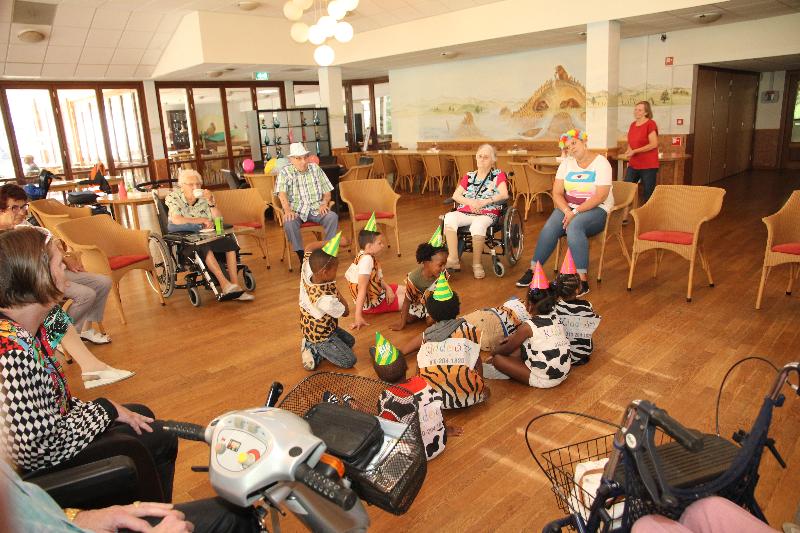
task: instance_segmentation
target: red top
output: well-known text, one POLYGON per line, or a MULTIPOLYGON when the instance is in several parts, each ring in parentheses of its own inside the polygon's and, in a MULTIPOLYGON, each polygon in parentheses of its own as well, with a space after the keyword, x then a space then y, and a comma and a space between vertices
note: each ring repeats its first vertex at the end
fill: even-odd
MULTIPOLYGON (((645 146, 649 143, 648 135, 652 132, 658 133, 657 125, 652 119, 648 119, 644 124, 637 126, 635 121, 631 123, 627 136, 629 146, 633 149, 645 146)), ((635 169, 650 169, 659 167, 658 154, 658 146, 648 151, 634 154, 630 159, 629 166, 635 169)))

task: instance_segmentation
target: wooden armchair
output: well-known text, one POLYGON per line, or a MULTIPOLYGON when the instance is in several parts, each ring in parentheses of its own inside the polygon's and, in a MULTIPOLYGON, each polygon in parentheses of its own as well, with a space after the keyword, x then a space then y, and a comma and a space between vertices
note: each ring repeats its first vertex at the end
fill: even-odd
POLYGON ((394 189, 402 188, 412 193, 417 176, 423 173, 423 166, 421 161, 414 154, 393 154, 392 157, 394 161, 397 172, 395 176, 394 189))
POLYGON ((348 205, 352 226, 352 242, 357 242, 358 233, 366 224, 373 212, 375 212, 377 224, 384 226, 384 234, 386 227, 393 226, 397 245, 397 256, 401 255, 399 239, 399 230, 397 218, 397 203, 400 195, 393 191, 386 180, 358 180, 340 183, 340 198, 348 205))
POLYGON ((522 197, 524 204, 524 220, 527 221, 529 210, 532 202, 536 199, 537 207, 537 212, 543 212, 541 197, 548 196, 552 199, 553 180, 550 175, 539 172, 530 165, 526 163, 511 163, 511 167, 513 171, 513 177, 509 179, 513 186, 513 201, 515 206, 518 200, 522 197))
POLYGON ((432 191, 434 183, 438 184, 439 193, 440 197, 443 193, 444 184, 445 180, 451 176, 453 172, 453 163, 444 155, 436 153, 426 153, 422 155, 422 160, 425 171, 425 179, 420 192, 422 195, 429 187, 432 191))
POLYGON ((344 152, 344 153, 339 154, 343 160, 345 168, 349 170, 350 169, 355 166, 358 166, 358 159, 360 155, 359 153, 344 152))
MULTIPOLYGON (((144 270, 150 281, 151 287, 157 287, 155 267, 149 251, 149 239, 150 231, 125 228, 107 215, 100 215, 75 219, 63 222, 58 227, 59 233, 70 247, 81 253, 81 259, 87 271, 107 275, 112 278, 112 290, 122 323, 126 322, 119 291, 120 280, 129 272, 136 269, 144 270)), ((156 290, 160 303, 166 305, 160 290, 156 290)))
POLYGON ((691 302, 693 277, 695 266, 695 259, 699 256, 701 265, 707 275, 709 286, 714 286, 709 264, 703 252, 700 231, 704 223, 716 217, 720 212, 725 193, 723 189, 714 187, 681 185, 657 185, 650 199, 644 206, 630 211, 634 221, 634 237, 632 258, 629 273, 628 290, 631 290, 635 267, 639 255, 649 250, 654 250, 656 254, 653 277, 656 277, 664 251, 672 251, 690 262, 686 301, 691 302))
POLYGON ((29 206, 31 212, 39 224, 59 236, 56 227, 62 222, 73 219, 91 216, 91 208, 87 207, 69 207, 62 203, 52 199, 33 200, 29 206))
POLYGON ((251 189, 219 190, 214 193, 217 207, 221 212, 225 223, 234 225, 234 233, 238 236, 250 237, 256 240, 263 257, 266 261, 267 269, 271 268, 268 256, 268 246, 265 222, 265 211, 268 205, 258 190, 251 189))
POLYGON ((356 165, 349 168, 346 173, 339 178, 339 182, 357 180, 361 180, 370 179, 373 167, 373 164, 369 164, 367 165, 356 165))
POLYGON ((755 308, 760 310, 764 287, 771 268, 783 264, 789 263, 789 280, 786 290, 786 295, 791 295, 794 280, 800 276, 800 190, 795 190, 781 209, 772 215, 762 219, 767 228, 768 233, 762 271, 755 308))

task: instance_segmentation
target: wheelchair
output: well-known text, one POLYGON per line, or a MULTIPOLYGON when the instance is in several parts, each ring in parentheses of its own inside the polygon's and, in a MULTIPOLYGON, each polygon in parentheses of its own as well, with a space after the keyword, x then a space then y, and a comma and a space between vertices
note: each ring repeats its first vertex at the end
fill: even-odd
MULTIPOLYGON (((242 293, 223 294, 216 279, 207 268, 204 259, 200 254, 200 246, 221 238, 231 238, 239 245, 235 235, 231 230, 233 226, 225 225, 225 235, 208 234, 189 232, 168 232, 168 210, 164 200, 158 195, 158 189, 151 189, 161 234, 151 233, 149 244, 151 256, 154 262, 156 274, 155 279, 151 284, 155 290, 160 291, 165 298, 171 296, 175 289, 187 289, 191 304, 196 308, 202 305, 200 287, 212 291, 218 301, 233 299, 242 293), (185 274, 182 283, 178 283, 178 277, 181 273, 185 274)), ((256 280, 249 267, 241 262, 241 256, 250 254, 237 251, 237 273, 241 274, 243 281, 242 285, 248 292, 256 289, 256 280)), ((221 268, 225 269, 225 257, 217 255, 221 268)))
MULTIPOLYGON (((518 261, 522 254, 524 237, 522 220, 518 211, 514 205, 508 205, 507 201, 502 203, 502 210, 499 219, 487 229, 485 247, 489 249, 492 263, 492 270, 497 277, 504 277, 506 266, 500 261, 500 256, 504 257, 509 267, 513 267, 518 261)), ((458 251, 459 259, 464 252, 473 252, 472 241, 468 225, 458 228, 458 251)), ((444 236, 444 216, 441 216, 441 231, 444 236)), ((453 210, 457 207, 454 202, 453 210)))

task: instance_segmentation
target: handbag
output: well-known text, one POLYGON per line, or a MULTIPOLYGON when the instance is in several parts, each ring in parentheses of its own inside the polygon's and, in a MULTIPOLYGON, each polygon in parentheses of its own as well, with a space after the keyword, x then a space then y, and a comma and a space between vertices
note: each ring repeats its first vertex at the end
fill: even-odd
POLYGON ((384 433, 377 418, 366 413, 341 405, 324 402, 316 405, 309 410, 304 417, 308 422, 313 433, 324 441, 327 447, 327 452, 341 459, 347 466, 362 470, 376 454, 383 443, 384 433))

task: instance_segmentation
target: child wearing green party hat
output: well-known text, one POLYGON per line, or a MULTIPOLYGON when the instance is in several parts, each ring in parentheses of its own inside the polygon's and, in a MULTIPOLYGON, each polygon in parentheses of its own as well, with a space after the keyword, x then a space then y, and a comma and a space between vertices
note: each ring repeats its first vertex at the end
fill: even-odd
POLYGON ((306 247, 301 271, 300 292, 299 299, 301 318, 300 322, 303 339, 301 343, 301 356, 304 368, 314 370, 324 358, 340 368, 352 368, 357 360, 352 349, 355 343, 354 337, 338 326, 338 319, 349 314, 347 303, 336 287, 336 278, 338 267, 338 253, 342 235, 340 231, 331 241, 311 243, 306 247))
POLYGON ((366 225, 359 233, 358 242, 360 250, 353 262, 348 268, 345 274, 355 305, 354 315, 354 322, 351 328, 357 330, 368 324, 364 318, 364 314, 375 314, 398 311, 403 303, 405 291, 396 284, 387 284, 384 280, 382 270, 377 258, 383 251, 386 245, 383 235, 378 232, 375 213, 373 212, 366 225))
POLYGON ((414 418, 414 400, 416 400, 420 428, 427 459, 430 460, 437 456, 444 450, 448 437, 461 435, 463 431, 460 427, 446 425, 442 412, 443 400, 440 393, 430 386, 425 379, 417 374, 406 380, 407 364, 403 354, 380 333, 376 331, 376 345, 370 348, 373 367, 379 379, 394 385, 382 392, 379 402, 380 416, 385 419, 410 424, 414 418))
POLYGON ((460 310, 460 302, 457 294, 453 292, 444 273, 440 273, 433 290, 426 299, 426 308, 433 322, 421 335, 408 343, 401 352, 408 354, 417 352, 418 373, 442 396, 444 409, 467 407, 485 401, 489 396, 489 388, 484 384, 480 354, 481 331, 463 318, 458 317, 460 310))
POLYGON ((416 251, 416 259, 419 266, 408 274, 405 281, 405 296, 400 312, 400 319, 397 325, 390 329, 397 331, 402 330, 406 325, 421 320, 425 320, 429 326, 432 322, 425 307, 425 300, 435 287, 436 282, 441 272, 446 272, 445 267, 447 256, 447 250, 443 245, 441 226, 437 226, 436 230, 428 242, 420 244, 416 251))

